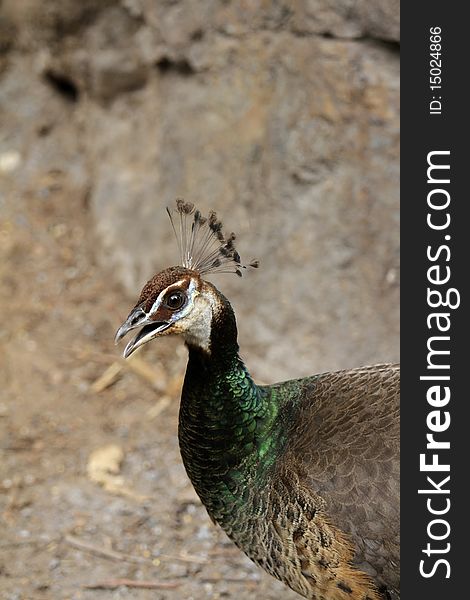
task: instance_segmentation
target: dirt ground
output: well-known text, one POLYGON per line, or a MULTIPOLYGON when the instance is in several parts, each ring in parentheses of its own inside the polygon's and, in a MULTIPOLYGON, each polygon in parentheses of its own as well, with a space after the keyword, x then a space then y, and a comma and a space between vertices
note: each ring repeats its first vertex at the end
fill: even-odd
POLYGON ((113 335, 133 304, 113 282, 112 274, 97 267, 94 235, 85 200, 70 192, 60 172, 52 171, 25 193, 16 192, 12 178, 0 178, 0 397, 0 598, 8 600, 106 600, 111 598, 200 600, 208 598, 267 599, 299 597, 252 565, 211 522, 188 481, 180 459, 177 438, 178 399, 187 356, 183 345, 176 340, 153 344, 126 364, 119 358, 123 348, 113 346, 113 335))

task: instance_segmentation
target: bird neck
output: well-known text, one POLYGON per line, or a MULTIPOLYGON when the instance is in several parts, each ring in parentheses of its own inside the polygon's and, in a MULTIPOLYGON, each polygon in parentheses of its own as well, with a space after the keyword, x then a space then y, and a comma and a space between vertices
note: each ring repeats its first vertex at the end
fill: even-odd
POLYGON ((227 529, 227 523, 248 500, 246 491, 248 486, 251 491, 263 482, 274 459, 280 441, 275 426, 278 408, 269 395, 254 383, 248 371, 238 355, 237 331, 234 313, 228 301, 221 295, 221 308, 213 319, 211 331, 210 353, 188 344, 189 359, 183 388, 179 421, 179 438, 182 457, 188 474, 197 492, 211 516, 227 529))

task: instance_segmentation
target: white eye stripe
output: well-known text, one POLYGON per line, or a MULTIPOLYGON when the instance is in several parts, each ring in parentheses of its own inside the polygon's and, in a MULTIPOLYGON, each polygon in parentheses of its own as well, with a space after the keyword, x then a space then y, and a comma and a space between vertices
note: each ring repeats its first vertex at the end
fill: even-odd
MULTIPOLYGON (((180 280, 168 286, 160 293, 149 311, 148 316, 150 316, 156 312, 160 307, 162 303, 164 298, 167 294, 173 290, 180 290, 180 286, 184 283, 185 280, 180 280)), ((189 287, 186 293, 188 301, 181 311, 175 313, 179 318, 187 313, 191 309, 193 302, 194 293, 196 286, 195 282, 191 279, 189 287)))
POLYGON ((169 291, 170 291, 175 288, 178 288, 184 281, 185 280, 180 280, 168 286, 161 292, 160 293, 155 301, 152 306, 149 312, 149 316, 155 313, 158 309, 162 303, 163 299, 169 291))

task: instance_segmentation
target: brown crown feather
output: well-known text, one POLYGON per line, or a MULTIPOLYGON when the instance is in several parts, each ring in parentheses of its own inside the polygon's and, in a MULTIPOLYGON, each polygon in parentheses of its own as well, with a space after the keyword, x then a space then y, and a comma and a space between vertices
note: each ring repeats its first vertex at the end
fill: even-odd
POLYGON ((178 215, 179 231, 177 231, 172 213, 168 207, 167 210, 177 241, 181 256, 182 266, 200 274, 221 273, 235 273, 242 277, 242 269, 249 267, 255 268, 259 267, 259 261, 253 260, 247 265, 242 264, 240 256, 235 247, 236 235, 232 232, 228 237, 224 236, 222 223, 214 211, 210 211, 208 217, 204 217, 194 205, 181 199, 176 199, 176 208, 173 212, 178 215))

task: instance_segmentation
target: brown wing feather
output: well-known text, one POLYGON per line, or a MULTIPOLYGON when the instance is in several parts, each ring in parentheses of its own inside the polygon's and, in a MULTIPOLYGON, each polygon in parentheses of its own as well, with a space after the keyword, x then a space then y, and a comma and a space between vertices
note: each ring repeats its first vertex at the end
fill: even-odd
POLYGON ((313 492, 326 500, 325 513, 330 522, 348 535, 355 549, 354 564, 390 590, 397 589, 399 584, 399 367, 395 365, 377 365, 346 371, 325 373, 296 383, 301 386, 298 412, 292 426, 285 457, 313 492))

